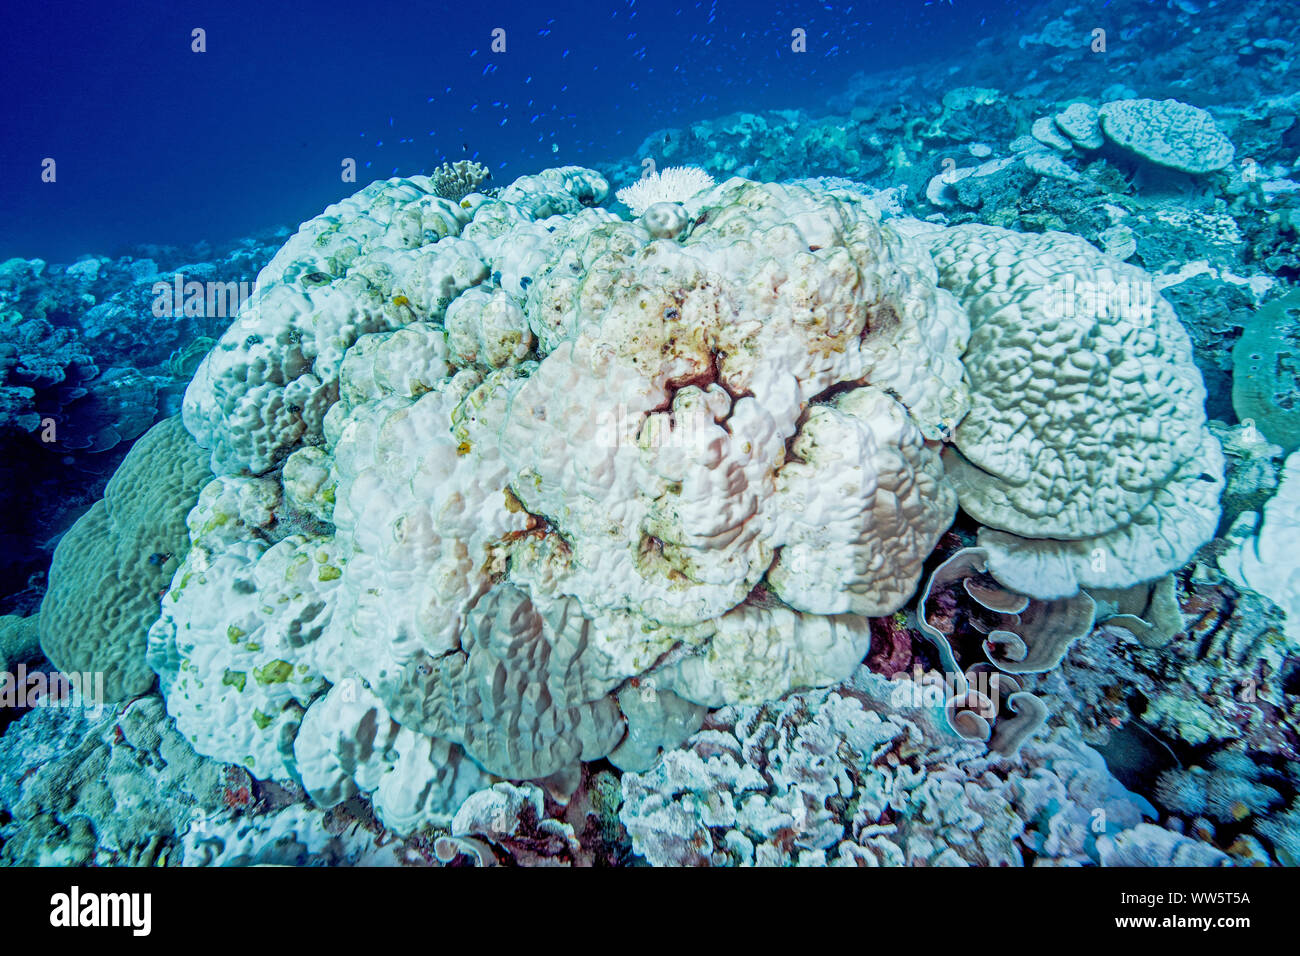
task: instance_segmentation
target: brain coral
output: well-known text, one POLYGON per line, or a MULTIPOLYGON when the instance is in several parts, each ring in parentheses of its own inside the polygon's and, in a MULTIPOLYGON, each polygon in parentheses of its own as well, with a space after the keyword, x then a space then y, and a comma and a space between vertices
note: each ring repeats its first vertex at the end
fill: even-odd
POLYGON ((1108 102, 1099 109, 1101 127, 1110 140, 1154 163, 1191 174, 1202 174, 1222 169, 1232 161, 1235 151, 1233 144, 1218 128, 1213 118, 1208 112, 1176 100, 1127 99, 1108 102))
MULTIPOLYGON (((869 649, 869 616, 893 614, 912 597, 926 559, 976 481, 946 477, 942 441, 967 430, 970 320, 924 243, 883 222, 873 205, 845 187, 730 180, 627 221, 602 208, 609 186, 593 171, 568 166, 518 180, 495 195, 442 200, 423 176, 373 184, 303 226, 264 270, 255 295, 204 362, 185 396, 185 425, 212 454, 213 479, 188 518, 191 546, 149 636, 149 655, 179 729, 201 753, 248 766, 257 776, 299 780, 325 804, 365 790, 390 825, 406 831, 446 816, 480 773, 568 786, 581 762, 602 758, 638 771, 699 728, 705 708, 770 701, 796 689, 827 686, 851 674, 869 649)), ((1133 438, 1117 513, 1098 523, 1081 510, 1062 516, 1067 533, 1098 536, 1131 524, 1201 442, 1195 418, 1154 449, 1133 438)), ((1133 330, 1149 381, 1148 419, 1197 399, 1178 340, 1133 330)), ((1072 464, 1049 428, 1021 454, 1059 463, 1082 489, 1099 476, 1072 464)), ((953 248, 972 274, 988 266, 975 237, 953 248)), ((1087 394, 1116 405, 1118 384, 1102 375, 1087 394)), ((996 526, 1039 536, 1060 527, 1017 520, 996 526)), ((995 525, 1016 508, 990 509, 995 525)))
POLYGON ((159 600, 188 545, 184 519, 209 475, 205 453, 186 432, 178 418, 172 416, 152 428, 132 448, 106 487, 104 499, 94 504, 64 535, 54 553, 47 591, 41 606, 39 630, 42 650, 64 672, 103 672, 105 699, 115 702, 148 690, 155 678, 144 658, 146 631, 158 615, 159 600))
POLYGON ((942 231, 932 242, 942 281, 966 306, 972 322, 971 344, 963 358, 973 403, 945 456, 945 469, 958 490, 962 508, 991 529, 979 535, 992 573, 1005 585, 1042 600, 1065 597, 1084 587, 1125 588, 1180 566, 1215 533, 1223 481, 1223 452, 1205 425, 1205 390, 1186 334, 1171 306, 1156 294, 1146 273, 1099 252, 1085 241, 1062 233, 1024 235, 989 226, 965 225, 942 231))

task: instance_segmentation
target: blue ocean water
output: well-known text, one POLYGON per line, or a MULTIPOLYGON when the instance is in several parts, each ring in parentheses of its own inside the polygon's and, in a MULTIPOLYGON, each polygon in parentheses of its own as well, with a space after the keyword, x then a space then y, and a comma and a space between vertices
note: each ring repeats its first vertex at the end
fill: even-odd
POLYGON ((0 255, 69 260, 87 252, 114 254, 130 244, 222 241, 276 225, 294 226, 357 188, 341 181, 340 162, 355 158, 358 182, 428 170, 445 160, 479 159, 500 183, 548 165, 608 161, 632 151, 651 130, 739 110, 822 108, 853 74, 937 58, 957 61, 981 38, 1014 29, 1025 0, 882 0, 764 3, 718 0, 517 3, 267 3, 254 0, 180 3, 152 0, 117 5, 55 0, 37 5, 5 4, 0 12, 0 83, 21 93, 0 102, 0 255), (807 53, 791 52, 793 30, 806 30, 807 53), (42 182, 42 162, 55 159, 57 182, 42 182), (192 51, 194 29, 206 30, 206 52, 192 51), (504 29, 505 51, 493 53, 493 29, 504 29))

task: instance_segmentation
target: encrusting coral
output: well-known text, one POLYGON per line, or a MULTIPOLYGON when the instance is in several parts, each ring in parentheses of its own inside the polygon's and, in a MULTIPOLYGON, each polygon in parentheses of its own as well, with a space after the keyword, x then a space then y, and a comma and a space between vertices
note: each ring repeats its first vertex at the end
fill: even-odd
MULTIPOLYGON (((593 171, 570 166, 519 179, 495 195, 442 199, 425 176, 374 183, 303 226, 268 265, 234 323, 201 365, 184 399, 184 425, 210 453, 213 473, 188 518, 190 543, 148 637, 148 657, 179 730, 199 753, 247 767, 258 778, 298 782, 323 806, 364 791, 385 824, 401 832, 449 819, 464 796, 493 777, 536 781, 555 794, 573 790, 584 763, 601 758, 639 772, 698 730, 708 708, 758 704, 846 679, 869 652, 871 621, 904 607, 958 505, 1053 568, 1050 596, 1019 586, 1021 551, 987 563, 1000 584, 1043 599, 1071 598, 1081 583, 1117 588, 1165 576, 1214 530, 1217 443, 1204 431, 1199 377, 1162 304, 1139 314, 1076 316, 1049 337, 1041 286, 1056 270, 1086 281, 1141 279, 1141 273, 1059 238, 886 221, 862 193, 830 183, 765 184, 735 179, 661 198, 629 222, 600 207, 609 186, 593 171), (1059 553, 1081 542, 1116 554, 1100 582, 1059 553), (1113 452, 1088 420, 1127 423, 1113 452), (1001 317, 1018 309, 1032 322, 1019 339, 1001 317), (1145 547, 1136 530, 1160 529, 1169 542, 1145 547), (1070 348, 1071 363, 1052 364, 1050 350, 1070 348)), ((1042 719, 1036 708, 1009 746, 1013 751, 1042 719)))

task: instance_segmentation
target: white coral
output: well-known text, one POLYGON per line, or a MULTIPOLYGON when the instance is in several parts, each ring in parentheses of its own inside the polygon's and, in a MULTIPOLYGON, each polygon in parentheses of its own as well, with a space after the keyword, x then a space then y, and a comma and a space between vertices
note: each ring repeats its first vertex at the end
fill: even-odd
POLYGON ((1236 546, 1219 558, 1221 567, 1235 582, 1269 598, 1286 613, 1286 635, 1293 644, 1300 645, 1300 563, 1295 560, 1294 544, 1300 531, 1300 451, 1287 457, 1278 491, 1264 506, 1262 519, 1258 513, 1244 513, 1235 523, 1228 536, 1236 546))
POLYGON ((680 203, 715 185, 715 179, 702 169, 695 167, 669 167, 645 176, 633 185, 618 190, 616 198, 630 208, 634 216, 640 217, 652 206, 659 202, 680 203))
POLYGON ((1026 292, 1047 265, 1093 277, 1098 269, 1063 236, 1029 239, 953 229, 938 258, 948 292, 915 224, 881 218, 866 198, 816 184, 712 183, 700 170, 668 170, 619 196, 635 209, 669 196, 689 204, 630 223, 599 207, 608 186, 591 171, 566 166, 454 204, 432 196, 422 179, 373 185, 304 226, 268 267, 264 289, 209 356, 186 396, 185 424, 212 453, 217 474, 189 518, 191 548, 150 635, 149 656, 179 727, 200 753, 250 765, 260 777, 296 778, 324 804, 354 789, 373 793, 377 812, 399 830, 445 816, 478 770, 514 780, 574 781, 582 760, 638 769, 693 731, 704 707, 760 703, 846 678, 868 652, 871 615, 890 615, 911 597, 924 562, 961 501, 976 518, 1016 534, 1077 539, 1175 526, 1177 541, 1148 561, 1149 548, 1125 547, 1130 563, 1160 575, 1182 560, 1218 499, 1214 447, 1200 452, 1203 390, 1172 315, 1131 323, 1103 355, 1072 321, 1015 352, 1040 358, 1011 384, 996 375, 1014 332, 991 303, 1026 292), (374 696, 359 711, 331 689, 350 679, 374 696), (391 735, 392 748, 353 750, 372 725, 391 735), (953 432, 962 454, 950 476, 939 447, 953 432), (962 297, 984 331, 974 343, 962 297))

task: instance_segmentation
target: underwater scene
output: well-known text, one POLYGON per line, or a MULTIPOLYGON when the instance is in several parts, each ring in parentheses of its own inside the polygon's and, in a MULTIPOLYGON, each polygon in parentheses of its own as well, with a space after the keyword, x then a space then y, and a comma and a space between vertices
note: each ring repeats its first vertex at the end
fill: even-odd
POLYGON ((1300 28, 1283 0, 638 0, 473 4, 54 2, 0 11, 0 481, 0 862, 10 867, 1274 867, 1300 864, 1300 28))

